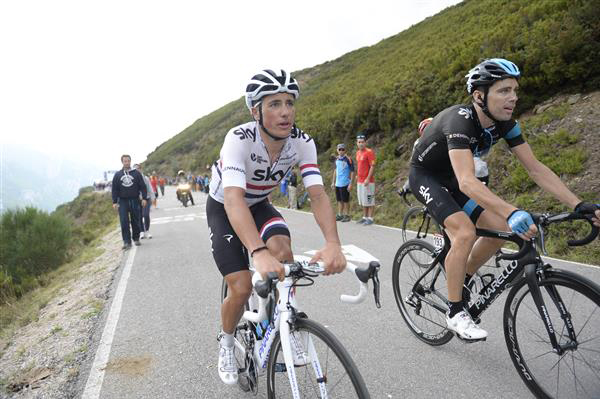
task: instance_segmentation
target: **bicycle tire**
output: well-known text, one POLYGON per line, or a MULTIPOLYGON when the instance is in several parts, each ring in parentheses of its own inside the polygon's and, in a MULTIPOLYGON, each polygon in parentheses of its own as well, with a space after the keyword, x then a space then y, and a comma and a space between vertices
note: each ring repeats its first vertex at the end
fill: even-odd
MULTIPOLYGON (((417 230, 422 222, 422 215, 425 211, 426 208, 422 206, 414 206, 408 209, 404 216, 402 224, 402 237, 403 243, 409 240, 408 233, 410 231, 417 230)), ((429 214, 425 217, 429 218, 428 222, 425 222, 424 227, 428 223, 428 227, 425 231, 420 233, 424 236, 416 238, 426 238, 429 233, 429 230, 433 228, 433 233, 442 235, 442 231, 440 225, 429 214)))
POLYGON ((565 334, 565 322, 558 313, 556 304, 551 300, 546 287, 556 288, 571 316, 572 324, 577 334, 578 346, 572 350, 568 350, 562 355, 553 352, 545 326, 534 303, 526 281, 523 277, 511 290, 506 300, 503 319, 505 339, 510 357, 520 377, 531 392, 538 398, 572 397, 583 397, 587 398, 600 396, 600 353, 598 349, 600 338, 600 287, 586 279, 580 279, 576 274, 558 270, 548 270, 539 284, 543 298, 559 344, 566 344, 570 339, 565 334), (533 353, 541 350, 542 354, 537 356, 533 353), (591 312, 589 317, 579 315, 591 312), (588 338, 590 334, 596 337, 588 338), (588 349, 588 344, 594 348, 588 349), (561 365, 564 371, 561 375, 561 365))
MULTIPOLYGON (((418 339, 432 346, 437 346, 445 344, 453 338, 453 333, 446 328, 445 313, 423 301, 411 291, 417 279, 426 271, 422 264, 431 265, 435 249, 430 243, 420 240, 414 239, 406 242, 399 248, 394 258, 392 274, 392 284, 397 305, 404 320, 411 331, 418 339), (429 259, 429 264, 423 261, 419 262, 413 261, 417 257, 429 259), (416 267, 410 265, 416 263, 416 267)), ((441 270, 434 287, 442 297, 447 298, 447 290, 445 276, 441 270)), ((446 302, 432 293, 427 293, 421 284, 422 289, 420 294, 433 301, 441 307, 447 307, 446 302)), ((432 279, 427 277, 422 282, 431 283, 432 279)), ((428 274, 433 277, 434 270, 428 274)))
MULTIPOLYGON (((298 317, 295 322, 293 333, 306 333, 311 339, 319 356, 319 362, 326 381, 328 398, 371 398, 366 385, 357 367, 347 351, 333 333, 320 324, 307 318, 298 317), (335 369, 342 367, 346 374, 347 378, 342 377, 345 381, 349 380, 352 384, 343 383, 335 376, 330 382, 331 360, 331 355, 335 355, 340 364, 335 369), (319 350, 322 346, 315 343, 316 339, 320 340, 330 352, 324 357, 319 350)), ((267 393, 269 399, 291 397, 291 389, 285 368, 282 351, 279 331, 275 337, 272 345, 267 368, 267 393)), ((296 366, 298 386, 303 398, 320 397, 312 363, 305 366, 296 366), (313 377, 308 379, 312 385, 308 387, 301 385, 300 381, 306 381, 308 373, 313 377)))

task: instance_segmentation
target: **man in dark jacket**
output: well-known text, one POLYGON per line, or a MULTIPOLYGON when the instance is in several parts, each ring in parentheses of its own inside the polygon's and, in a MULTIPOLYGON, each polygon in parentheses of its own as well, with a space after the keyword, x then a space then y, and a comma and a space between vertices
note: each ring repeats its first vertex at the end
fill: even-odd
POLYGON ((123 168, 114 175, 112 183, 112 192, 113 208, 119 210, 120 221, 123 241, 124 241, 123 249, 130 249, 132 237, 135 245, 140 245, 140 219, 141 211, 139 197, 143 198, 141 206, 146 206, 147 191, 145 183, 142 176, 137 170, 131 169, 131 157, 128 155, 122 155, 121 160, 123 168), (131 223, 131 233, 130 230, 130 221, 131 223))

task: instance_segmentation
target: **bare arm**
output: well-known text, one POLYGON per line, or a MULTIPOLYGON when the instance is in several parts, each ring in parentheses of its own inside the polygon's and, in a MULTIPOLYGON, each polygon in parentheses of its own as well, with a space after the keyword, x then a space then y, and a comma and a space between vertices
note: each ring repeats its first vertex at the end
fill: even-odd
POLYGON ((325 264, 326 271, 325 274, 332 274, 342 272, 346 266, 346 260, 341 250, 341 245, 338 234, 334 214, 327 196, 322 185, 312 185, 307 188, 308 193, 311 200, 311 208, 315 218, 323 234, 326 241, 325 247, 317 252, 310 261, 315 261, 322 260, 325 264))
POLYGON ((557 199, 572 209, 581 201, 577 196, 570 191, 567 187, 553 171, 537 159, 533 153, 529 144, 525 143, 512 148, 512 151, 519 160, 535 183, 545 191, 551 194, 557 199))
POLYGON ((365 182, 368 183, 369 183, 374 173, 374 170, 375 166, 376 165, 372 164, 369 169, 369 172, 366 178, 365 182))
POLYGON ((484 208, 494 211, 505 219, 517 208, 506 202, 489 190, 487 186, 485 185, 475 177, 474 164, 472 153, 469 149, 451 149, 449 155, 453 169, 458 180, 460 189, 466 195, 474 200, 484 208))
POLYGON ((224 205, 227 216, 236 234, 240 239, 242 243, 250 252, 255 249, 265 245, 260 236, 253 218, 248 206, 244 198, 244 189, 232 186, 224 188, 224 205))
MULTIPOLYGON (((224 205, 227 216, 236 234, 247 249, 249 254, 256 249, 265 246, 265 244, 260 236, 253 218, 248 206, 244 198, 244 189, 232 186, 224 188, 224 205)), ((255 253, 254 260, 256 269, 265 277, 267 273, 272 271, 276 272, 280 275, 280 279, 283 279, 283 268, 279 261, 271 255, 269 251, 262 250, 255 253)))
POLYGON ((335 184, 337 168, 334 165, 332 180, 331 187, 334 187, 335 184))

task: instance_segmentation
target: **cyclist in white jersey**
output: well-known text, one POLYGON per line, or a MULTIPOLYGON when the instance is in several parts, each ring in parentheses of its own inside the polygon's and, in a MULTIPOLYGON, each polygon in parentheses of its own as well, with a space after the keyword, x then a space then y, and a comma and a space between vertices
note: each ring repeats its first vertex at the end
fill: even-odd
POLYGON ((316 146, 313 139, 295 126, 295 102, 299 94, 299 88, 296 80, 283 70, 277 73, 271 70, 263 70, 252 78, 246 89, 246 102, 254 120, 231 129, 226 135, 219 159, 212 167, 212 178, 206 210, 214 260, 228 285, 228 294, 221 307, 222 331, 219 335, 219 376, 225 384, 235 384, 238 378, 234 355, 233 335, 252 289, 247 255, 252 256, 254 268, 264 276, 269 272, 277 272, 283 280, 283 268, 281 262, 293 260, 289 230, 282 216, 269 202, 267 198, 294 165, 299 165, 303 182, 310 196, 313 213, 325 239, 325 246, 315 254, 312 261, 324 261, 325 274, 339 273, 345 269, 346 259, 342 253, 333 211, 324 188, 317 162, 316 146))

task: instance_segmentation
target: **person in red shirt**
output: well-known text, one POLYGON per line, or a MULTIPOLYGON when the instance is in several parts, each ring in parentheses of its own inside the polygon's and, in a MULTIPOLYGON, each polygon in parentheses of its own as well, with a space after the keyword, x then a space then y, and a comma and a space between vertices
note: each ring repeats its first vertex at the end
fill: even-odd
POLYGON ((157 200, 155 199, 158 198, 158 178, 155 171, 154 170, 152 174, 150 177, 150 184, 155 195, 154 204, 152 204, 156 207, 157 200))
POLYGON ((373 212, 375 196, 374 170, 375 162, 375 154, 373 150, 366 147, 366 136, 361 133, 357 135, 357 145, 358 149, 356 155, 357 179, 357 195, 359 206, 363 206, 363 218, 356 223, 360 224, 367 225, 373 224, 373 212))

